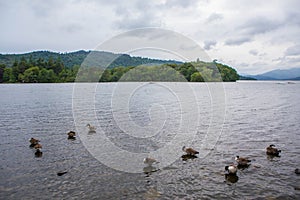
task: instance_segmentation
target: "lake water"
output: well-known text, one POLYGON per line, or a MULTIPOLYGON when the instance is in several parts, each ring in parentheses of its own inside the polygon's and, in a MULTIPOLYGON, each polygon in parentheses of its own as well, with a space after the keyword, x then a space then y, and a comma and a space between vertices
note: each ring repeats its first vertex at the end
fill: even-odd
POLYGON ((300 176, 294 173, 295 168, 300 168, 300 107, 299 103, 300 91, 300 81, 290 85, 286 82, 240 82, 232 83, 167 83, 127 83, 77 84, 0 84, 0 199, 186 199, 300 199, 300 176), (237 171, 238 180, 226 180, 224 174, 224 166, 233 163, 236 155, 249 157, 252 161, 250 167, 237 171), (140 157, 148 154, 155 155, 160 162, 151 173, 145 173, 145 167, 140 157), (191 146, 200 151, 198 158, 182 160, 183 151, 175 145, 182 145, 186 139, 187 146, 191 146), (29 148, 28 140, 32 137, 41 139, 43 157, 35 157, 33 149, 29 148), (281 157, 270 158, 265 153, 265 147, 273 143, 282 150, 281 157), (78 140, 67 140, 66 133, 70 130, 76 130, 78 140), (89 122, 97 127, 97 133, 89 134, 85 125, 89 122), (128 99, 121 99, 127 95, 126 88, 135 88, 128 99), (164 147, 174 140, 175 149, 164 147), (62 176, 57 176, 57 172, 68 171, 62 176), (118 150, 114 155, 110 146, 118 150), (154 151, 163 152, 160 154, 149 154, 154 151), (189 96, 192 90, 195 96, 189 96), (78 85, 80 92, 75 92, 78 85))

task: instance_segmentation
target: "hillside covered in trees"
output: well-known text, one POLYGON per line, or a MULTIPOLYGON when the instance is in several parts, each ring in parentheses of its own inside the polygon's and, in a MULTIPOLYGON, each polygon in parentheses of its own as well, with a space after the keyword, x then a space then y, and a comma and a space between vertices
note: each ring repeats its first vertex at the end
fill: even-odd
POLYGON ((133 57, 125 54, 115 54, 107 52, 92 52, 94 57, 96 57, 97 62, 84 62, 85 58, 90 55, 90 52, 82 51, 62 54, 44 51, 36 52, 22 54, 16 54, 0 55, 0 83, 47 83, 70 82, 78 81, 81 82, 104 82, 127 81, 186 81, 199 82, 220 81, 222 77, 222 81, 235 81, 239 79, 239 75, 237 74, 236 70, 228 66, 218 63, 208 63, 200 61, 184 63, 170 60, 161 60, 137 57, 133 57), (80 65, 84 63, 82 67, 80 65))

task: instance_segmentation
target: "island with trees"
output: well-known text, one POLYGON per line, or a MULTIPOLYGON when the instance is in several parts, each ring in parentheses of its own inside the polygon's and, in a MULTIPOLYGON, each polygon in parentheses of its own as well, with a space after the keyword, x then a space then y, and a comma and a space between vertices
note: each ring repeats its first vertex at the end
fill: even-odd
POLYGON ((197 61, 184 63, 172 60, 164 60, 136 57, 125 54, 115 54, 108 52, 92 52, 99 60, 103 61, 103 65, 90 63, 86 60, 92 51, 80 51, 68 53, 57 53, 46 51, 40 51, 23 54, 0 54, 0 83, 52 83, 77 82, 105 82, 128 81, 182 81, 199 82, 234 81, 239 80, 240 77, 234 68, 214 61, 210 62, 197 61))

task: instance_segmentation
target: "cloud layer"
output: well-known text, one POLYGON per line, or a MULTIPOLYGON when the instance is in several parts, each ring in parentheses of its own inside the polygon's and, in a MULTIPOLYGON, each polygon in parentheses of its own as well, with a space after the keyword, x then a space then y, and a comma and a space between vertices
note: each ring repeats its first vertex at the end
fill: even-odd
POLYGON ((198 43, 212 59, 216 59, 234 67, 240 72, 254 74, 274 69, 300 67, 300 10, 299 12, 300 2, 296 0, 276 0, 271 2, 255 0, 250 2, 245 0, 234 2, 227 0, 216 1, 204 0, 174 0, 142 1, 136 0, 130 1, 112 0, 108 1, 102 0, 68 0, 64 1, 54 0, 44 1, 18 0, 14 1, 0 1, 0 19, 2 27, 0 34, 0 53, 16 53, 37 50, 49 50, 63 52, 84 49, 93 49, 106 40, 123 32, 138 28, 151 27, 165 28, 185 35, 198 43))

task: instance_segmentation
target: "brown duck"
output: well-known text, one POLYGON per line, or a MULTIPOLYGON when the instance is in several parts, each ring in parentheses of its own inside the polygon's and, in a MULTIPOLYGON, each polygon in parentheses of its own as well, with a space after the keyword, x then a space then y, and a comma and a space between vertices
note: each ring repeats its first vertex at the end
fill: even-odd
POLYGON ((76 139, 76 133, 74 131, 70 131, 66 134, 68 135, 68 139, 76 139))
POLYGON ((248 164, 252 161, 247 158, 245 158, 237 156, 236 155, 235 159, 239 166, 245 166, 250 165, 248 164))
POLYGON ((282 150, 278 150, 277 147, 276 149, 274 144, 273 144, 272 144, 266 148, 266 154, 268 155, 279 156, 279 154, 281 151, 282 150))
POLYGON ((200 153, 192 148, 186 148, 184 145, 182 149, 187 155, 195 156, 193 155, 198 154, 200 153))
POLYGON ((33 147, 40 142, 38 139, 32 138, 28 141, 30 142, 30 147, 33 147))

